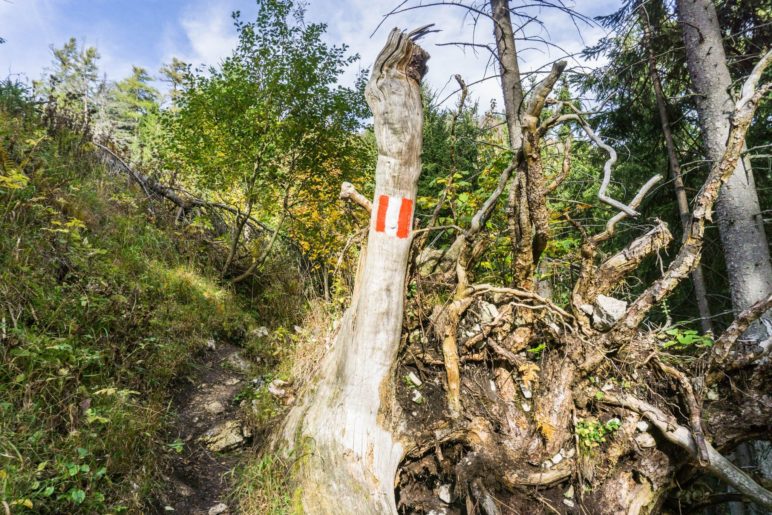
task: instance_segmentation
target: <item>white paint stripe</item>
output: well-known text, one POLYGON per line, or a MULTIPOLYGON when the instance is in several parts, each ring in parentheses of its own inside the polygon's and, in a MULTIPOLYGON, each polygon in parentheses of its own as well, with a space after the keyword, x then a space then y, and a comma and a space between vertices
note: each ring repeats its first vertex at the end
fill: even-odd
POLYGON ((401 198, 399 197, 389 196, 389 201, 385 219, 385 233, 391 236, 396 236, 401 205, 401 198))

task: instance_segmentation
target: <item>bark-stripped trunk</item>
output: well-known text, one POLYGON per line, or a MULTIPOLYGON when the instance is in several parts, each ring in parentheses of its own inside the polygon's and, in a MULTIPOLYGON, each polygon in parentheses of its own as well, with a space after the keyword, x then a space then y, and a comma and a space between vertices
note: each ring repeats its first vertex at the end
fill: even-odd
POLYGON ((520 112, 523 106, 524 97, 517 57, 517 53, 510 13, 508 0, 490 0, 492 16, 494 23, 494 34, 500 66, 502 88, 505 106, 505 113, 511 148, 516 153, 522 145, 522 138, 520 112))
POLYGON ((394 476, 406 449, 397 429, 401 413, 394 401, 393 375, 402 326, 406 270, 412 238, 412 213, 421 168, 422 130, 423 116, 419 82, 423 76, 428 55, 412 41, 411 36, 394 28, 376 61, 366 93, 373 114, 378 153, 375 194, 367 247, 362 254, 353 299, 332 349, 320 365, 317 378, 310 382, 300 401, 288 416, 283 436, 302 459, 295 481, 304 512, 326 514, 355 513, 359 514, 396 513, 394 497, 394 476))
MULTIPOLYGON (((754 180, 749 160, 744 159, 739 161, 734 172, 722 189, 717 204, 717 219, 727 267, 734 311, 738 313, 764 298, 772 291, 772 265, 754 180)), ((734 103, 730 94, 732 86, 716 12, 712 0, 677 0, 679 18, 682 23, 689 72, 696 94, 695 98, 708 158, 715 163, 721 158, 730 127, 730 116, 734 103)), ((755 324, 755 329, 760 335, 764 324, 755 324)))
MULTIPOLYGON (((691 219, 691 215, 688 200, 685 189, 679 160, 677 156, 672 132, 670 128, 670 121, 667 112, 666 101, 658 71, 656 57, 652 46, 651 27, 644 7, 642 19, 644 42, 647 54, 649 73, 656 99, 659 116, 667 151, 669 165, 675 193, 679 215, 683 229, 687 230, 691 219)), ((698 265, 691 274, 695 297, 700 317, 701 326, 704 333, 712 332, 711 314, 707 298, 707 291, 702 266, 698 265)))

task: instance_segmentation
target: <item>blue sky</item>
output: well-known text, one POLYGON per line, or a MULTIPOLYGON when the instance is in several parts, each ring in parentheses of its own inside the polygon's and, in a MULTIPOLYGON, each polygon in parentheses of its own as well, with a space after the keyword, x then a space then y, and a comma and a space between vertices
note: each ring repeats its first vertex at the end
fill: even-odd
MULTIPOLYGON (((132 65, 142 66, 154 73, 174 56, 194 64, 214 64, 230 53, 237 40, 230 16, 231 11, 239 9, 247 20, 255 13, 255 0, 0 0, 0 35, 8 41, 0 47, 0 76, 22 74, 32 79, 39 78, 51 60, 50 44, 59 46, 71 36, 88 45, 97 46, 101 55, 101 69, 112 79, 119 79, 128 74, 132 65)), ((477 53, 452 47, 438 47, 437 43, 456 41, 491 41, 491 29, 489 20, 482 20, 474 34, 471 22, 460 8, 445 6, 419 9, 390 18, 374 36, 370 37, 384 14, 400 3, 396 0, 309 0, 307 4, 306 20, 327 22, 329 42, 347 44, 362 57, 360 67, 369 67, 389 30, 395 26, 410 28, 433 22, 443 31, 421 41, 431 55, 427 80, 431 88, 452 92, 451 76, 459 72, 468 83, 494 73, 485 50, 477 53)), ((545 29, 529 28, 532 32, 547 38, 570 52, 577 52, 603 35, 604 31, 596 25, 580 25, 578 31, 567 17, 554 10, 530 10, 544 23, 545 29)), ((523 42, 520 56, 524 70, 535 70, 560 56, 560 51, 523 42)), ((621 0, 568 0, 568 4, 590 17, 611 12, 619 6, 621 0)), ((497 80, 488 80, 474 87, 471 93, 486 107, 490 100, 499 97, 497 80)), ((345 75, 344 81, 351 81, 358 71, 356 66, 345 75)), ((577 60, 570 60, 570 66, 587 65, 577 60)))

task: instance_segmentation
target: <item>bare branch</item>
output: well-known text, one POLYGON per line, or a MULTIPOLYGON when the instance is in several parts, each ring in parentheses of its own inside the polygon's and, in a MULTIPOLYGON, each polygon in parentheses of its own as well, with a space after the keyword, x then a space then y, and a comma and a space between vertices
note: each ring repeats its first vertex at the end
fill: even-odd
POLYGON ((640 214, 629 206, 624 204, 609 197, 606 192, 611 180, 613 168, 618 158, 616 151, 609 145, 604 142, 594 131, 579 113, 573 105, 567 104, 569 108, 575 111, 577 120, 587 135, 600 147, 607 152, 609 157, 604 164, 603 169, 604 173, 600 188, 598 192, 598 198, 603 202, 623 212, 628 216, 636 217, 640 214))
POLYGON ((661 370, 678 381, 689 415, 689 421, 698 453, 698 460, 702 466, 709 464, 710 459, 702 425, 701 409, 696 397, 695 397, 693 385, 683 372, 674 367, 668 365, 657 359, 657 364, 661 370))
POLYGON ((466 296, 479 295, 489 293, 495 293, 507 295, 519 298, 534 300, 542 304, 555 313, 565 318, 570 319, 574 317, 561 308, 556 305, 551 301, 533 292, 515 288, 499 287, 487 284, 475 284, 468 287, 465 292, 466 296))
MULTIPOLYGON (((596 244, 600 243, 610 238, 614 234, 616 224, 628 216, 627 212, 621 211, 607 221, 605 232, 593 236, 593 243, 596 244)), ((632 209, 636 209, 641 203, 643 199, 650 189, 662 179, 662 175, 655 175, 641 187, 639 191, 628 206, 632 209)))
POLYGON ((370 214, 372 210, 372 202, 356 190, 353 184, 344 181, 341 185, 341 190, 339 196, 340 200, 349 200, 355 203, 364 209, 370 214))
POLYGON ((666 224, 659 220, 657 225, 647 233, 635 239, 620 252, 607 259, 598 267, 597 276, 599 283, 591 300, 601 294, 606 294, 615 288, 625 277, 636 269, 646 257, 653 254, 666 247, 671 242, 673 238, 666 224))
MULTIPOLYGON (((607 392, 600 402, 627 408, 640 414, 649 420, 663 435, 667 440, 685 450, 693 457, 698 457, 697 445, 689 430, 677 423, 675 417, 669 415, 658 408, 644 401, 629 395, 612 393, 607 392)), ((710 443, 705 442, 709 462, 704 469, 767 509, 772 509, 772 493, 761 486, 744 472, 715 450, 710 443)))
POLYGON ((559 61, 553 64, 548 76, 538 83, 532 94, 526 110, 527 114, 531 116, 538 117, 542 110, 546 101, 547 97, 551 92, 555 84, 567 65, 567 61, 559 61))
POLYGON ((739 315, 716 341, 712 351, 712 358, 719 366, 725 363, 731 349, 734 344, 753 322, 759 318, 772 307, 772 293, 768 297, 757 302, 739 314, 739 315))
POLYGON ((772 62, 772 50, 769 50, 757 63, 747 78, 741 90, 741 96, 737 103, 737 109, 741 108, 753 100, 759 81, 764 71, 772 62))

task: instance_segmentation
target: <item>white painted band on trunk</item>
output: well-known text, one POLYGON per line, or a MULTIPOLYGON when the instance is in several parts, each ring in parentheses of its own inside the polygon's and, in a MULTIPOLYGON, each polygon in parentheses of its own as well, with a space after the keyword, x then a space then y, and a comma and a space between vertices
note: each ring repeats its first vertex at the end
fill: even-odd
POLYGON ((399 222, 399 215, 402 202, 402 199, 397 197, 389 196, 388 199, 388 206, 385 219, 385 234, 392 236, 396 236, 399 222))

